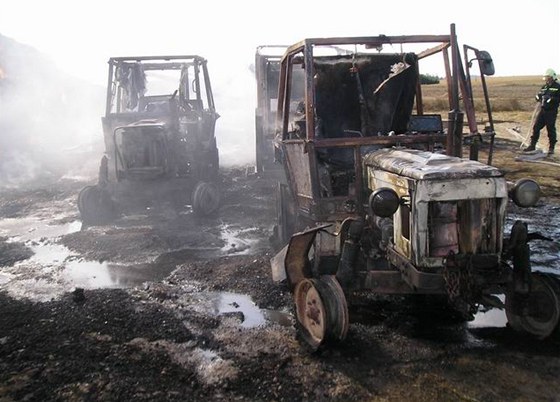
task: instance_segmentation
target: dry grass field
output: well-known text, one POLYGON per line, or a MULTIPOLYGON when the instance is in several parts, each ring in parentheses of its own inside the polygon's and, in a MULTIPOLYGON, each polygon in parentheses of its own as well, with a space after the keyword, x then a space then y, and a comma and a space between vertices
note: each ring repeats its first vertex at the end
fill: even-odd
MULTIPOLYGON (((492 163, 504 171, 508 180, 513 181, 525 177, 533 178, 540 183, 545 196, 552 200, 560 201, 560 149, 556 149, 556 155, 537 161, 517 160, 521 153, 521 142, 530 136, 531 124, 535 106, 535 95, 543 83, 541 76, 515 76, 513 77, 486 77, 496 137, 492 163)), ((439 113, 443 116, 447 116, 448 104, 446 97, 446 82, 442 81, 438 84, 423 86, 423 95, 425 106, 425 113, 439 113)), ((475 76, 472 80, 476 113, 479 130, 482 131, 488 122, 480 78, 475 76)), ((548 138, 545 128, 541 133, 538 146, 546 152, 548 148, 548 138)), ((486 163, 488 146, 482 146, 480 160, 486 163)), ((465 146, 463 156, 469 156, 468 150, 465 146)), ((560 129, 560 122, 557 122, 557 129, 560 129)))
MULTIPOLYGON (((525 120, 530 120, 535 106, 535 95, 543 83, 541 76, 515 76, 513 77, 486 77, 490 101, 492 107, 493 117, 496 122, 507 121, 521 122, 525 120)), ((423 93, 424 101, 430 110, 437 111, 447 110, 448 102, 446 98, 447 86, 445 79, 438 84, 430 85, 424 85, 422 89, 423 93)), ((475 107, 478 113, 485 111, 485 107, 480 76, 471 78, 474 93, 475 107)))

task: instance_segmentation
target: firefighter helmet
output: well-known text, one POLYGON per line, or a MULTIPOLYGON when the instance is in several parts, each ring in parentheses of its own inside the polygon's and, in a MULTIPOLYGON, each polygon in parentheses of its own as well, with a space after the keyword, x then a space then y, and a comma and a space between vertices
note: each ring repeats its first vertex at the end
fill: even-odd
POLYGON ((556 79, 557 77, 555 71, 553 69, 549 68, 549 70, 548 68, 544 74, 545 78, 547 76, 554 78, 552 79, 556 79))

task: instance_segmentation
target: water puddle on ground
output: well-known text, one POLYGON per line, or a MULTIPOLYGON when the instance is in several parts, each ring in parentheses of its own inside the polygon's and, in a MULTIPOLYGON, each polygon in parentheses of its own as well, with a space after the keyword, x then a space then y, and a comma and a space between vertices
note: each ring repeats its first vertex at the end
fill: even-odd
POLYGON ((68 223, 52 225, 47 221, 34 217, 25 217, 23 218, 8 218, 0 220, 0 236, 8 237, 10 240, 23 242, 34 241, 38 241, 44 238, 53 238, 79 231, 82 225, 81 221, 73 221, 68 223))
POLYGON ((129 288, 142 285, 145 282, 162 280, 170 274, 175 267, 169 264, 150 264, 122 265, 105 262, 87 261, 78 260, 65 262, 64 277, 76 287, 80 287, 88 289, 103 288, 129 288))
POLYGON ((51 225, 46 221, 31 217, 0 220, 0 236, 7 237, 9 242, 20 242, 32 250, 33 254, 30 258, 21 261, 10 267, 3 268, 0 277, 0 289, 5 289, 16 297, 25 297, 37 300, 49 300, 56 297, 77 287, 88 289, 103 288, 125 288, 138 286, 148 281, 158 281, 166 278, 176 266, 169 264, 152 264, 148 263, 131 265, 115 264, 109 262, 89 261, 81 258, 66 247, 55 243, 58 237, 81 230, 81 222, 77 221, 56 225, 51 225))
MULTIPOLYGON (((80 221, 76 221, 52 226, 47 221, 32 217, 23 218, 0 220, 0 236, 7 237, 9 242, 21 242, 32 250, 33 256, 10 267, 4 267, 0 273, 0 289, 5 289, 14 297, 21 298, 25 297, 38 301, 48 301, 76 288, 92 289, 103 288, 130 288, 142 285, 147 282, 158 282, 166 278, 176 267, 177 259, 181 257, 181 250, 160 256, 155 262, 131 265, 85 260, 63 245, 55 243, 60 236, 80 231, 82 225, 80 221)), ((197 308, 201 308, 214 315, 233 313, 241 313, 242 319, 241 326, 245 328, 259 327, 269 322, 275 322, 285 326, 293 325, 291 315, 283 312, 258 308, 248 295, 225 292, 201 292, 195 294, 197 308)), ((225 225, 221 225, 220 232, 225 244, 221 249, 203 250, 207 257, 209 253, 215 256, 250 253, 259 239, 254 238, 255 228, 246 229, 225 225)))
POLYGON ((231 313, 242 313, 242 321, 241 326, 245 328, 252 328, 261 326, 269 322, 274 322, 284 326, 293 326, 292 315, 285 312, 275 310, 261 309, 255 305, 250 296, 242 294, 227 292, 200 292, 189 295, 191 302, 196 309, 215 315, 219 315, 231 313))
POLYGON ((225 244, 220 250, 222 254, 234 255, 246 255, 253 251, 254 246, 258 243, 260 239, 251 236, 251 232, 255 232, 256 228, 237 228, 227 225, 222 225, 220 228, 220 235, 225 244))
MULTIPOLYGON (((483 328, 492 327, 501 328, 505 327, 507 323, 507 319, 506 314, 504 309, 492 308, 486 311, 480 311, 476 313, 473 320, 468 322, 467 325, 468 328, 483 328)), ((506 297, 498 296, 504 301, 506 297)))
MULTIPOLYGON (((145 282, 157 282, 168 276, 175 267, 176 261, 163 258, 154 263, 147 263, 130 265, 84 260, 64 246, 56 243, 58 238, 81 230, 82 224, 79 220, 62 224, 51 224, 46 220, 35 217, 26 217, 22 218, 9 218, 0 220, 0 236, 8 238, 8 242, 22 243, 34 253, 31 257, 10 267, 3 268, 0 274, 0 289, 4 288, 23 297, 34 298, 34 294, 41 298, 52 297, 76 287, 88 289, 103 288, 127 288, 141 285, 145 282)), ((204 255, 216 257, 225 255, 246 254, 251 252, 258 239, 250 237, 255 228, 246 229, 224 225, 220 226, 220 233, 225 245, 220 248, 202 250, 204 255)))

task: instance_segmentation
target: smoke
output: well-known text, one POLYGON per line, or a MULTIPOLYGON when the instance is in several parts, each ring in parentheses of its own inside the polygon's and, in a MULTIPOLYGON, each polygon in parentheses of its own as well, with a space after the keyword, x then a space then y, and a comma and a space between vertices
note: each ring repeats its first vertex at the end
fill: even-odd
POLYGON ((84 169, 84 153, 91 152, 101 143, 102 137, 99 133, 101 129, 100 117, 103 109, 103 89, 65 75, 56 69, 51 61, 36 50, 0 35, 0 126, 0 187, 9 187, 28 183, 39 180, 53 180, 70 171, 78 172, 84 169))
POLYGON ((223 58, 218 55, 212 59, 210 54, 207 58, 217 112, 221 115, 216 124, 216 137, 219 150, 221 166, 242 166, 255 163, 255 119, 256 97, 256 81, 250 63, 244 63, 232 64, 230 59, 223 58))
MULTIPOLYGON (((96 177, 100 159, 104 152, 101 118, 104 113, 105 101, 105 88, 68 75, 58 70, 50 59, 35 49, 0 35, 0 133, 0 187, 9 187, 41 181, 52 180, 65 176, 96 177)), ((255 57, 249 48, 244 56, 236 55, 236 62, 232 63, 231 54, 216 53, 200 54, 207 59, 216 108, 220 116, 216 124, 216 134, 221 167, 242 166, 255 163, 255 128, 256 82, 250 61, 255 57)), ((106 69, 105 59, 99 61, 100 69, 106 69)), ((84 65, 84 71, 91 67, 84 65)))

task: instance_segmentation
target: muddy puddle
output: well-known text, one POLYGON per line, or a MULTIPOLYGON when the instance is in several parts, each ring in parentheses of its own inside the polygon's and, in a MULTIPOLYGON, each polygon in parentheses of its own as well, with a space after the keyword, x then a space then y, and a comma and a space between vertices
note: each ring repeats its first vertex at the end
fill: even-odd
POLYGON ((146 282, 158 282, 167 277, 175 268, 177 263, 185 256, 192 258, 215 258, 228 255, 249 254, 259 240, 251 237, 252 229, 239 228, 223 224, 218 228, 223 246, 219 247, 203 247, 182 249, 163 254, 154 261, 130 265, 113 263, 109 261, 92 261, 83 258, 57 242, 61 237, 81 230, 82 224, 78 221, 54 225, 45 220, 34 217, 0 219, 0 237, 7 238, 8 243, 19 243, 32 251, 32 256, 9 267, 5 267, 0 270, 0 289, 6 289, 15 296, 41 300, 49 300, 77 287, 88 289, 103 288, 127 288, 139 286, 146 282))
MULTIPOLYGON (((191 258, 207 257, 212 258, 228 255, 249 254, 259 239, 252 239, 251 234, 255 229, 245 229, 222 224, 219 231, 224 245, 221 247, 178 250, 160 255, 154 262, 129 265, 112 263, 108 261, 97 261, 85 260, 57 241, 62 236, 80 231, 82 227, 80 220, 58 225, 51 225, 47 221, 31 217, 0 220, 0 236, 8 238, 8 242, 21 242, 33 252, 32 256, 0 271, 0 290, 6 290, 15 298, 27 298, 37 301, 49 301, 77 288, 89 289, 108 288, 129 288, 138 287, 151 282, 159 282, 165 279, 176 267, 177 262, 187 255, 191 258)), ((249 296, 228 292, 196 292, 189 295, 196 308, 215 315, 237 313, 241 319, 241 326, 245 328, 259 327, 270 321, 289 326, 293 324, 291 315, 283 312, 258 308, 249 296)))
POLYGON ((239 314, 241 321, 241 326, 245 328, 252 328, 262 326, 269 322, 274 322, 284 326, 293 326, 293 317, 290 313, 275 310, 263 309, 257 307, 250 296, 242 294, 229 292, 196 292, 185 296, 193 309, 206 313, 210 313, 216 316, 226 314, 234 313, 239 314))

